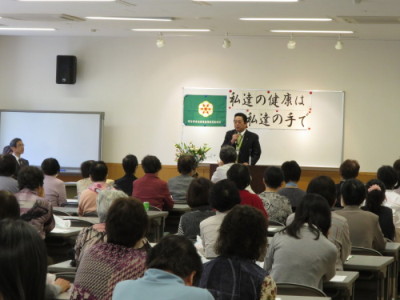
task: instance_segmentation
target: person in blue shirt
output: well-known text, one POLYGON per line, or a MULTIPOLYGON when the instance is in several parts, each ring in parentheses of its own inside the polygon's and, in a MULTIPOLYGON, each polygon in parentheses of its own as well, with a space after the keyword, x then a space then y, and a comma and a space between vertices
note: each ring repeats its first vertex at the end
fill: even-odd
POLYGON ((201 260, 192 242, 183 236, 171 235, 162 239, 150 252, 147 258, 147 270, 142 278, 135 280, 128 280, 118 283, 114 291, 112 300, 127 300, 131 299, 152 300, 211 300, 215 298, 205 289, 193 286, 201 276, 202 268, 201 260))

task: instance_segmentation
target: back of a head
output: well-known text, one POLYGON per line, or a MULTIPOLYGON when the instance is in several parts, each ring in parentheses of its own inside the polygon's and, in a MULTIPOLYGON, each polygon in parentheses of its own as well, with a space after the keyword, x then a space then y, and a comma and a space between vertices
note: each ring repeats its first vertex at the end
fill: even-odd
POLYGON ((241 202, 240 195, 238 189, 234 183, 229 180, 225 179, 218 182, 211 188, 209 198, 209 202, 212 208, 216 209, 220 212, 224 212, 229 210, 241 202))
POLYGON ((284 175, 284 179, 286 183, 291 182, 298 182, 300 179, 301 173, 301 169, 297 162, 293 160, 291 161, 287 161, 282 164, 281 168, 284 175))
POLYGON ((267 168, 264 173, 264 181, 267 186, 267 187, 275 189, 279 188, 284 180, 284 176, 282 171, 281 168, 272 166, 267 168))
POLYGON ((26 166, 28 167, 21 168, 21 169, 18 174, 18 184, 20 189, 22 189, 26 188, 33 191, 34 190, 38 188, 43 186, 44 176, 43 172, 38 168, 36 167, 30 166, 26 166))
POLYGON ((42 162, 41 167, 42 170, 45 175, 49 175, 52 176, 58 174, 60 171, 60 166, 58 161, 54 158, 47 158, 42 162))
POLYGON ((236 164, 232 165, 227 172, 227 179, 228 179, 235 183, 235 184, 239 190, 243 190, 250 184, 251 180, 250 172, 248 167, 242 164, 236 164))
POLYGON ((85 178, 89 178, 90 174, 90 170, 92 166, 95 162, 94 160, 88 160, 83 162, 82 161, 80 168, 82 177, 85 178))
POLYGON ((224 145, 226 146, 222 146, 220 151, 219 156, 221 160, 224 164, 233 163, 236 161, 237 157, 237 153, 234 147, 233 147, 229 145, 224 145))
POLYGON ((141 160, 142 167, 145 173, 148 173, 152 174, 156 173, 161 170, 162 166, 160 161, 156 156, 148 155, 141 160))
POLYGON ((327 201, 321 195, 309 193, 304 196, 297 207, 296 210, 293 222, 287 226, 286 230, 289 235, 293 237, 300 238, 298 234, 304 224, 308 224, 309 228, 315 235, 317 240, 319 237, 319 230, 326 236, 331 225, 331 213, 330 208, 327 201))
POLYGON ((245 205, 237 205, 226 215, 219 229, 219 235, 215 247, 217 255, 218 254, 225 257, 237 257, 254 260, 258 259, 264 253, 267 246, 267 230, 268 224, 263 214, 257 209, 253 207, 245 205))
POLYGON ((196 272, 194 279, 194 283, 200 278, 202 270, 202 263, 196 249, 191 241, 183 236, 175 235, 170 235, 165 237, 151 249, 147 259, 147 267, 171 272, 183 279, 190 275, 192 272, 196 272))
POLYGON ((108 168, 104 161, 95 161, 92 165, 90 169, 90 176, 92 181, 95 182, 99 182, 106 181, 107 176, 108 172, 108 168))
POLYGON ((381 181, 377 179, 373 179, 369 181, 368 181, 366 185, 365 186, 367 191, 366 200, 366 208, 370 211, 375 213, 378 214, 380 210, 380 208, 382 204, 386 198, 385 193, 386 191, 385 186, 382 181, 381 181))
POLYGON ((33 226, 26 222, 21 220, 4 219, 0 221, 0 297, 5 300, 23 299, 24 300, 43 300, 44 296, 47 267, 47 253, 45 244, 33 226))
POLYGON ((15 158, 10 154, 5 154, 7 155, 1 155, 0 158, 0 176, 4 176, 8 177, 12 176, 15 172, 17 167, 17 162, 15 158))
POLYGON ((360 181, 356 179, 349 179, 344 182, 341 188, 342 199, 343 199, 345 205, 354 205, 359 206, 364 200, 366 196, 366 190, 364 184, 360 181))
POLYGON ((128 197, 123 191, 111 189, 107 189, 105 190, 101 190, 98 194, 96 200, 97 213, 99 218, 100 223, 105 223, 108 211, 113 201, 119 198, 123 198, 128 197))
POLYGON ((178 160, 177 164, 178 172, 184 175, 186 175, 192 172, 196 167, 196 161, 194 156, 192 155, 181 155, 178 160))
POLYGON ((20 207, 18 202, 16 198, 11 192, 5 191, 1 190, 3 191, 0 191, 0 220, 7 218, 14 219, 18 219, 20 216, 20 207))
POLYGON ((187 197, 187 201, 188 205, 192 208, 209 205, 209 194, 213 184, 210 180, 203 177, 199 177, 201 178, 196 178, 192 180, 188 188, 187 197))
POLYGON ((119 198, 114 201, 109 208, 106 220, 106 228, 108 243, 116 244, 128 247, 133 247, 140 239, 144 237, 147 231, 149 222, 147 214, 141 201, 135 198, 129 197, 119 198))
POLYGON ((331 208, 335 204, 336 198, 336 187, 334 182, 330 177, 326 176, 318 176, 311 180, 307 188, 307 193, 312 193, 320 195, 325 198, 328 202, 328 203, 331 208))
POLYGON ((126 175, 130 175, 134 174, 138 165, 138 161, 136 156, 131 154, 129 154, 125 156, 122 162, 122 164, 124 171, 126 175))
POLYGON ((10 146, 8 145, 4 147, 3 150, 2 154, 4 155, 11 154, 12 154, 12 150, 10 146))
POLYGON ((346 180, 354 178, 358 177, 360 166, 357 160, 346 159, 340 166, 340 173, 342 178, 346 180))
POLYGON ((398 180, 397 174, 395 170, 392 166, 386 165, 381 167, 380 167, 377 172, 377 178, 383 182, 387 190, 392 190, 396 184, 398 180))

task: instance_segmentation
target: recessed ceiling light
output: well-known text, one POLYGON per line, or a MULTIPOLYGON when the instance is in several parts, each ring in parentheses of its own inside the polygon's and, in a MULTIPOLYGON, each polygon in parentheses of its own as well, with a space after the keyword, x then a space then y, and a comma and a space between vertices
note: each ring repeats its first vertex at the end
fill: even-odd
POLYGON ((167 21, 171 21, 174 19, 170 18, 143 18, 125 17, 102 17, 88 16, 90 17, 85 17, 86 19, 95 20, 107 20, 126 21, 162 21, 160 22, 167 21))
POLYGON ((300 0, 191 0, 194 2, 297 2, 300 0))
POLYGON ((270 32, 277 33, 314 33, 331 34, 354 34, 354 31, 333 31, 315 30, 270 30, 270 32))
POLYGON ((304 22, 302 21, 317 22, 327 22, 332 21, 332 18, 240 18, 240 20, 247 21, 299 21, 304 22))
POLYGON ((20 28, 4 27, 0 27, 0 31, 55 31, 55 29, 53 28, 20 28))
POLYGON ((138 29, 131 29, 132 31, 145 32, 208 32, 211 30, 209 29, 151 29, 142 28, 138 29))

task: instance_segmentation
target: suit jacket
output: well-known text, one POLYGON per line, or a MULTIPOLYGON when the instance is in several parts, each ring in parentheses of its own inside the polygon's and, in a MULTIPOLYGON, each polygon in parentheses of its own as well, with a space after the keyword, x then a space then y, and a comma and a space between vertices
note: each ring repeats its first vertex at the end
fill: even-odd
POLYGON ((22 167, 29 166, 29 161, 25 159, 21 158, 19 160, 19 164, 17 160, 17 159, 13 154, 13 156, 15 159, 16 166, 16 170, 14 174, 14 177, 17 178, 19 172, 22 167))
MULTIPOLYGON (((261 149, 258 135, 247 130, 246 131, 243 137, 242 145, 241 145, 238 157, 238 163, 248 163, 251 165, 255 165, 259 159, 261 154, 261 149)), ((231 141, 233 134, 238 132, 235 130, 231 130, 226 133, 225 138, 222 146, 228 145, 236 148, 236 143, 232 144, 231 141)))
POLYGON ((375 249, 379 251, 384 249, 386 242, 383 235, 381 228, 379 224, 379 220, 378 216, 368 211, 364 211, 357 206, 346 206, 340 210, 336 210, 335 213, 342 216, 346 218, 348 222, 350 234, 350 238, 352 246, 361 247, 371 248, 375 249))

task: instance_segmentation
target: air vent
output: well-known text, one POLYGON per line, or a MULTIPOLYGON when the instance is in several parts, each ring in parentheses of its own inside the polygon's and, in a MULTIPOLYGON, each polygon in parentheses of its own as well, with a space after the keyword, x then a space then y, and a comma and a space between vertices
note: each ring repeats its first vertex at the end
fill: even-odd
POLYGON ((400 24, 400 16, 338 16, 337 18, 344 21, 345 22, 355 24, 400 24))
POLYGON ((58 22, 71 21, 76 22, 87 21, 84 19, 79 17, 66 14, 2 14, 3 19, 8 19, 20 21, 24 21, 45 22, 58 22))

